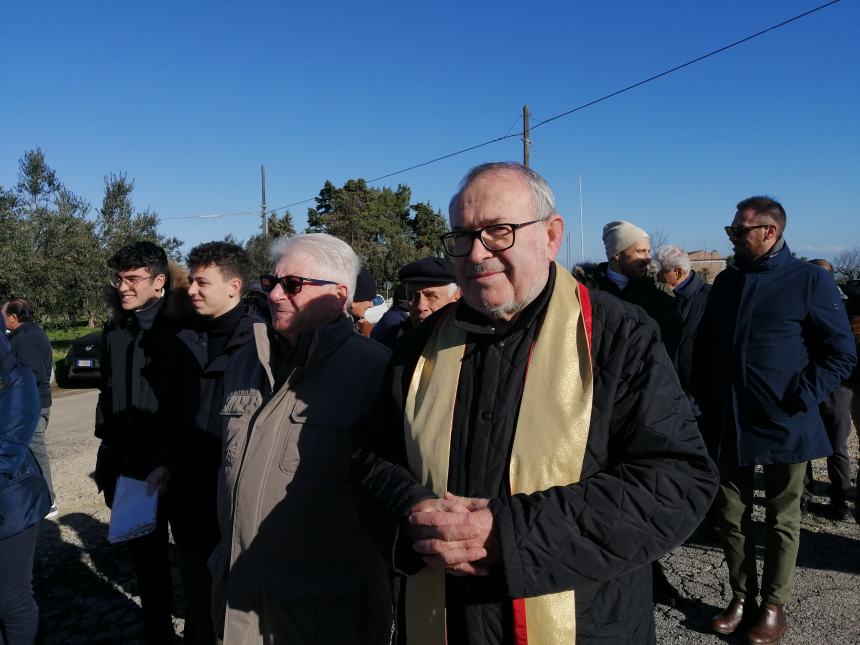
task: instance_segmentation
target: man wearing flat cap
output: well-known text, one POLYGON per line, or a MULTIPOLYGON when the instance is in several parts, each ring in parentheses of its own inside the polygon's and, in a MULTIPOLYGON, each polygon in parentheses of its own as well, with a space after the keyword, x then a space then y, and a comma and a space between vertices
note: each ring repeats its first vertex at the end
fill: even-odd
POLYGON ((682 330, 682 322, 674 299, 659 288, 648 274, 648 269, 651 262, 651 253, 649 236, 644 230, 629 222, 620 220, 607 223, 602 231, 607 261, 590 270, 574 270, 574 276, 589 288, 607 291, 627 302, 640 306, 656 321, 659 326, 663 343, 670 357, 674 362, 682 330))
POLYGON ((366 268, 362 268, 358 274, 356 281, 356 287, 353 301, 349 308, 349 312, 355 324, 355 331, 366 337, 369 337, 374 325, 365 316, 367 310, 371 308, 377 291, 375 281, 372 275, 366 268))
POLYGON ((400 269, 398 277, 402 285, 406 285, 408 318, 388 331, 385 338, 375 338, 393 349, 400 337, 416 327, 433 313, 460 298, 461 293, 457 283, 453 264, 449 259, 431 256, 411 262, 400 269))

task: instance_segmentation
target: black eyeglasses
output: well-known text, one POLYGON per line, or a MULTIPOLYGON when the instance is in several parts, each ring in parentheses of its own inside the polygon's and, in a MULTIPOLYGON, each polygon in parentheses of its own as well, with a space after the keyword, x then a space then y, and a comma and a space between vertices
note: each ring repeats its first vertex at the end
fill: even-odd
POLYGON ((440 238, 446 253, 453 257, 460 257, 468 255, 471 251, 475 239, 478 238, 486 249, 490 251, 501 251, 511 248, 515 242, 515 231, 526 226, 536 223, 545 221, 549 218, 544 217, 539 219, 517 224, 505 223, 494 224, 471 231, 456 231, 443 234, 440 238))
POLYGON ((277 284, 281 284, 283 290, 286 294, 295 295, 301 292, 304 283, 316 285, 339 284, 339 282, 289 275, 279 277, 272 275, 260 275, 260 283, 262 290, 266 293, 271 292, 277 284))
POLYGON ((729 237, 739 237, 744 236, 750 231, 761 228, 768 228, 772 224, 765 224, 761 225, 758 225, 746 227, 744 226, 725 226, 724 229, 726 233, 729 237))
POLYGON ((135 289, 139 283, 148 280, 154 280, 158 275, 150 276, 137 276, 133 275, 124 277, 116 274, 110 278, 110 283, 114 288, 119 289, 121 288, 123 284, 127 284, 131 289, 135 289))

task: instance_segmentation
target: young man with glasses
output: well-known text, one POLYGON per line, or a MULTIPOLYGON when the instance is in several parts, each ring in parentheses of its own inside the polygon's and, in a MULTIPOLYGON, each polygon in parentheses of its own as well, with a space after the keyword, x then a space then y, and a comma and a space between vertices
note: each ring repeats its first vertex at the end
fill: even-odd
POLYGON ((545 179, 516 163, 488 163, 470 170, 449 206, 452 231, 443 238, 463 294, 459 302, 438 311, 401 340, 390 363, 378 415, 363 436, 369 450, 355 468, 361 482, 361 508, 371 519, 396 572, 410 575, 400 595, 397 642, 443 644, 654 642, 655 629, 649 565, 691 534, 709 505, 717 482, 715 473, 653 321, 643 311, 601 291, 590 292, 554 261, 563 239, 563 222, 545 179))
POLYGON ((224 424, 224 454, 218 494, 220 542, 211 559, 217 628, 225 643, 389 643, 391 598, 385 566, 359 522, 351 488, 352 425, 369 411, 379 392, 389 352, 381 344, 355 333, 352 317, 347 313, 355 291, 360 260, 346 243, 326 234, 308 234, 278 239, 274 244, 272 273, 260 277, 261 288, 269 295, 270 323, 255 322, 252 329, 253 340, 231 354, 224 378, 225 400, 219 411, 224 424))
POLYGON ((831 276, 822 269, 794 258, 783 236, 787 219, 783 207, 772 198, 756 195, 738 203, 732 224, 725 229, 734 246, 735 262, 716 277, 699 331, 693 362, 693 389, 703 414, 706 439, 719 464, 721 479, 716 508, 732 592, 729 606, 712 620, 713 631, 726 635, 744 627, 748 643, 777 643, 788 626, 784 606, 789 602, 800 535, 801 506, 806 461, 832 454, 832 449, 817 406, 851 373, 856 360, 854 343, 840 294, 831 276), (764 476, 765 530, 764 566, 760 585, 757 575, 753 513, 755 468, 761 464, 764 476))
POLYGON ((149 494, 160 494, 158 522, 155 532, 126 542, 131 554, 140 592, 146 643, 171 643, 174 637, 171 602, 173 591, 168 555, 168 523, 175 519, 168 491, 170 476, 171 421, 165 412, 172 398, 185 395, 170 386, 169 375, 175 372, 182 349, 175 336, 190 311, 186 293, 176 283, 180 276, 171 277, 165 250, 150 242, 135 242, 122 247, 108 262, 112 287, 108 304, 112 317, 103 330, 100 391, 96 413, 95 435, 101 440, 95 472, 95 480, 108 506, 112 506, 118 475, 147 481, 149 494))

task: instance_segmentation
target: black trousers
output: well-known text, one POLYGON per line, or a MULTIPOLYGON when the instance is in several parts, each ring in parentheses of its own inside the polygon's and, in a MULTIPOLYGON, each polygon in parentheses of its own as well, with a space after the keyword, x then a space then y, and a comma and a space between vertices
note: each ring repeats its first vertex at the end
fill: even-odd
MULTIPOLYGON (((847 385, 840 384, 818 407, 833 449, 833 454, 827 458, 827 468, 830 481, 828 492, 831 500, 838 502, 844 501, 851 487, 850 468, 850 460, 848 454, 847 441, 851 431, 851 408, 853 392, 847 385)), ((811 463, 807 467, 806 497, 811 495, 811 485, 813 481, 811 463)))
POLYGON ((202 645, 210 645, 216 641, 211 614, 211 579, 207 564, 208 558, 218 541, 217 522, 214 509, 214 501, 201 499, 200 490, 190 490, 178 482, 173 482, 171 491, 159 499, 158 523, 154 532, 128 542, 140 593, 146 643, 154 645, 173 642, 174 632, 172 620, 173 608, 173 586, 168 551, 169 542, 168 525, 172 532, 179 560, 181 580, 186 601, 184 642, 202 645))
POLYGON ((35 548, 38 530, 38 525, 34 525, 24 531, 15 535, 0 539, 0 645, 31 645, 36 642, 39 623, 39 611, 34 599, 32 585, 35 548))

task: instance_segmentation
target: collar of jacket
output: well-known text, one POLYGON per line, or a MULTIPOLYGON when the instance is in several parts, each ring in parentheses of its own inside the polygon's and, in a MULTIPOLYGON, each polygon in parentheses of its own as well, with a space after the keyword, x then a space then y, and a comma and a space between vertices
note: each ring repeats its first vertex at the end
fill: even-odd
POLYGON ((754 261, 750 262, 739 259, 735 259, 735 267, 739 270, 744 273, 764 272, 776 269, 785 265, 792 257, 791 252, 788 246, 785 242, 784 238, 780 238, 774 245, 768 253, 754 261))
MULTIPOLYGON (((303 372, 321 362, 329 355, 335 351, 355 333, 351 318, 346 314, 338 316, 332 321, 301 333, 296 346, 293 366, 285 381, 289 387, 298 380, 303 372)), ((276 355, 272 350, 272 345, 275 341, 271 327, 267 322, 268 334, 267 338, 268 346, 264 348, 258 347, 258 358, 263 362, 273 360, 276 355)), ((273 375, 276 370, 271 370, 271 365, 266 365, 273 375)), ((257 334, 257 343, 261 339, 257 334)))
POLYGON ((686 280, 675 288, 674 291, 677 297, 685 299, 692 298, 704 285, 704 283, 694 270, 691 270, 690 274, 686 280))
POLYGON ((34 323, 29 321, 25 321, 18 327, 14 330, 8 331, 8 338, 12 338, 16 336, 21 335, 28 333, 29 329, 34 323))

